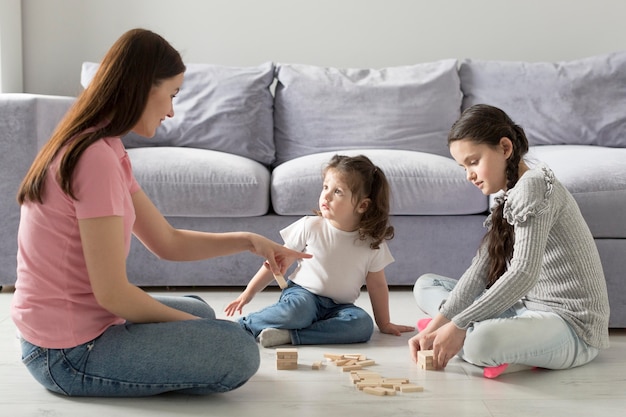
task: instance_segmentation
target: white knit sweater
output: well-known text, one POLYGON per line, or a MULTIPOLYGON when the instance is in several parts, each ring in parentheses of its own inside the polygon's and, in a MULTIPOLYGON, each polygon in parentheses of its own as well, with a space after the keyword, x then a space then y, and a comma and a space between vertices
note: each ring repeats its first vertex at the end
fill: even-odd
MULTIPOLYGON (((462 276, 446 302, 442 306, 440 312, 461 328, 466 328, 474 322, 496 317, 521 299, 528 309, 554 312, 563 318, 586 343, 597 348, 608 348, 608 330, 609 308, 606 284, 598 252, 590 231, 573 197, 557 179, 549 168, 543 164, 526 172, 515 186, 503 195, 505 202, 504 213, 506 220, 515 227, 514 253, 508 269, 491 288, 485 290, 488 266, 488 255, 486 246, 482 245, 469 268, 462 276)), ((484 224, 491 227, 491 215, 484 224)))

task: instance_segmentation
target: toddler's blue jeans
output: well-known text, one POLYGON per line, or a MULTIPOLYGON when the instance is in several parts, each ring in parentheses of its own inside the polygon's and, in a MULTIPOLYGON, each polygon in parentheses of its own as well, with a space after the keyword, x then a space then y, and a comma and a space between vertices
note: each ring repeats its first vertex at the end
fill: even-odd
POLYGON ((366 311, 353 304, 339 304, 327 297, 316 295, 289 280, 287 288, 283 290, 278 302, 259 311, 239 319, 240 325, 256 338, 263 329, 269 328, 289 329, 293 345, 330 344, 344 344, 365 342, 369 340, 373 332, 373 320, 366 311))

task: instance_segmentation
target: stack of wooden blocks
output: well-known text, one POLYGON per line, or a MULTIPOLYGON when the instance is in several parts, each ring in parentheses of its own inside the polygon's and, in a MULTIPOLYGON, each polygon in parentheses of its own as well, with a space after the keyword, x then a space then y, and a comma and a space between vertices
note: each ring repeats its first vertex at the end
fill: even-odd
POLYGON ((280 348, 276 349, 277 361, 277 370, 293 370, 298 368, 298 350, 295 348, 280 348))
POLYGON ((433 350, 429 350, 421 351, 422 350, 418 351, 418 360, 417 362, 420 367, 425 370, 430 370, 434 369, 433 364, 433 350))

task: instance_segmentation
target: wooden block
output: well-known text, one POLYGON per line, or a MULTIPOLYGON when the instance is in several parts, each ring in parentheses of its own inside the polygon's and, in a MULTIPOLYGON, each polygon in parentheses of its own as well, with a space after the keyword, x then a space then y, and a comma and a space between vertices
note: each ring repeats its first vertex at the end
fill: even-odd
POLYGON ((355 384, 357 388, 357 389, 362 390, 367 387, 381 387, 380 382, 378 381, 360 381, 355 384))
POLYGON ((355 374, 362 379, 369 379, 373 378, 382 379, 382 377, 379 373, 371 371, 365 370, 356 370, 351 372, 355 374))
POLYGON ((312 364, 312 369, 315 370, 320 370, 322 367, 323 366, 321 361, 317 361, 312 364))
POLYGON ((360 354, 356 353, 358 354, 345 354, 344 353, 343 358, 357 360, 363 360, 360 358, 366 359, 366 357, 364 355, 360 354))
POLYGON ((383 382, 385 383, 398 384, 404 384, 409 383, 409 380, 404 378, 383 378, 383 382))
POLYGON ((288 286, 286 281, 282 274, 274 274, 274 278, 275 280, 278 284, 281 289, 285 289, 288 286))
POLYGON ((335 365, 339 366, 343 366, 347 364, 351 360, 347 359, 339 359, 335 361, 334 360, 335 365))
POLYGON ((281 358, 277 358, 276 361, 276 363, 298 363, 298 361, 297 359, 287 358, 285 359, 281 358))
POLYGON ((363 368, 359 365, 349 365, 347 366, 343 366, 339 368, 341 368, 343 372, 347 372, 355 370, 359 370, 363 368))
POLYGON ((431 350, 428 350, 424 351, 418 351, 418 364, 422 369, 431 370, 429 369, 434 369, 433 364, 433 351, 431 350))
POLYGON ((403 393, 408 392, 423 392, 424 388, 415 384, 401 384, 396 386, 396 390, 397 390, 403 393))
POLYGON ((277 358, 280 359, 298 359, 298 355, 296 354, 284 353, 282 354, 277 354, 277 358))
POLYGON ((325 352, 324 357, 332 361, 343 359, 343 355, 339 354, 326 353, 325 352))
POLYGON ((387 395, 387 390, 381 387, 365 387, 364 389, 363 387, 363 392, 367 393, 372 395, 383 396, 387 395))
POLYGON ((277 365, 276 369, 279 370, 294 370, 298 369, 298 364, 296 363, 291 363, 281 364, 277 363, 277 365))
POLYGON ((375 361, 370 359, 371 360, 359 360, 355 363, 358 365, 363 366, 371 366, 375 364, 375 361))
POLYGON ((297 359, 298 357, 298 352, 297 348, 277 348, 276 351, 277 358, 284 359, 297 359))

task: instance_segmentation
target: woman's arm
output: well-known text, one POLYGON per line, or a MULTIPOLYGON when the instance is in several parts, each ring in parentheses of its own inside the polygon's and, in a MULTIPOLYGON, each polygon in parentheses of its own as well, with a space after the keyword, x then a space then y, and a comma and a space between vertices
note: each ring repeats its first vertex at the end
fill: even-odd
POLYGON ((278 272, 285 268, 290 259, 311 257, 311 255, 291 250, 258 234, 246 232, 214 233, 177 229, 171 226, 142 190, 132 195, 136 216, 133 232, 142 243, 159 258, 174 261, 193 261, 234 254, 244 251, 249 251, 266 259, 272 272, 278 272))
POLYGON ((123 218, 119 216, 104 217, 78 220, 84 256, 93 292, 99 304, 105 309, 118 316, 135 323, 162 322, 195 319, 193 315, 165 306, 137 287, 129 283, 126 274, 126 259, 124 245, 123 218))

